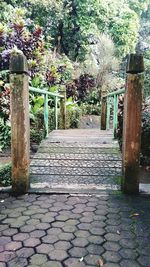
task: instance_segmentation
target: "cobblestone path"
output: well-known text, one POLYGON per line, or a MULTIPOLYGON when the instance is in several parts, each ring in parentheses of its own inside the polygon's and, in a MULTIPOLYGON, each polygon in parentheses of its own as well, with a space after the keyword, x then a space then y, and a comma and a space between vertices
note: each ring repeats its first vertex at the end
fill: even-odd
POLYGON ((55 194, 48 195, 29 194, 19 197, 13 197, 1 193, 0 200, 0 267, 91 267, 95 266, 100 267, 150 267, 150 196, 146 196, 131 197, 114 194, 110 194, 105 192, 98 196, 86 196, 63 194, 65 195, 55 194))
POLYGON ((38 151, 35 155, 31 162, 30 173, 31 188, 36 188, 46 190, 63 191, 71 190, 75 192, 82 190, 90 191, 93 190, 117 188, 117 181, 121 174, 121 159, 117 142, 113 140, 112 132, 108 131, 101 131, 98 129, 75 129, 71 130, 61 130, 53 131, 46 140, 42 142, 38 151))

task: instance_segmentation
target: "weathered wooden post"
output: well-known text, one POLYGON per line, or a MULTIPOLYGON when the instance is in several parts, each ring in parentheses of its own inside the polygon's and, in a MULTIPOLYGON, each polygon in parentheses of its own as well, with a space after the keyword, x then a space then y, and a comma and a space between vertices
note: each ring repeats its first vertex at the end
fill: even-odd
POLYGON ((12 188, 14 194, 21 194, 25 193, 28 189, 29 185, 29 166, 30 136, 29 131, 30 133, 29 118, 29 94, 28 85, 29 83, 27 61, 24 55, 20 52, 16 52, 11 56, 10 63, 10 76, 11 98, 11 144, 12 166, 12 188))
POLYGON ((106 130, 106 125, 107 115, 106 117, 107 111, 107 100, 106 102, 107 98, 106 97, 102 97, 101 102, 101 130, 106 130))
POLYGON ((63 87, 62 85, 61 90, 59 90, 59 93, 65 97, 61 98, 60 99, 60 129, 66 129, 66 89, 64 85, 63 87))
POLYGON ((130 54, 127 67, 127 72, 126 89, 124 107, 124 112, 123 135, 123 170, 122 189, 124 193, 135 194, 139 192, 139 176, 138 178, 139 166, 140 151, 141 141, 141 124, 142 102, 143 89, 144 79, 144 64, 142 55, 134 54, 130 54))

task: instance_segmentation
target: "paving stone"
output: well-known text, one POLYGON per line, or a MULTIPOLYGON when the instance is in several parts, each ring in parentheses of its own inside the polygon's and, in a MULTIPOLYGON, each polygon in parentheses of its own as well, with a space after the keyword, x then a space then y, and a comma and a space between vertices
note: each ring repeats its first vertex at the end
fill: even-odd
POLYGON ((35 231, 35 226, 31 225, 26 225, 20 228, 21 232, 29 233, 33 231, 34 229, 35 231))
POLYGON ((111 251, 119 251, 121 247, 120 247, 119 243, 115 242, 106 241, 104 245, 103 246, 106 250, 111 251))
POLYGON ((36 225, 35 228, 35 229, 42 230, 46 230, 50 228, 51 227, 50 224, 46 223, 40 223, 36 225))
POLYGON ((78 258, 70 258, 64 261, 64 266, 67 267, 85 267, 86 266, 84 262, 80 262, 78 258))
POLYGON ((14 258, 16 257, 14 256, 16 256, 14 252, 10 251, 3 251, 5 252, 1 252, 0 255, 0 262, 7 262, 14 258))
POLYGON ((27 258, 33 255, 34 253, 34 249, 32 248, 28 248, 22 247, 24 248, 19 249, 16 253, 19 258, 27 258))
POLYGON ((90 235, 92 236, 88 237, 89 242, 95 244, 100 245, 104 243, 104 238, 98 236, 90 235))
POLYGON ((123 247, 128 248, 132 248, 130 249, 135 248, 136 248, 137 244, 136 244, 135 240, 129 239, 121 239, 120 241, 120 245, 123 247))
POLYGON ((53 217, 49 215, 45 215, 44 218, 42 215, 41 221, 46 223, 50 223, 49 224, 55 221, 54 217, 53 217))
POLYGON ((40 220, 36 219, 31 219, 26 222, 27 226, 28 224, 31 225, 36 225, 40 223, 40 220))
POLYGON ((89 223, 93 221, 93 217, 85 216, 80 218, 80 222, 82 222, 89 223))
POLYGON ((24 258, 18 258, 18 257, 8 262, 7 265, 9 267, 15 267, 13 266, 18 267, 26 267, 27 265, 28 264, 26 259, 24 258))
POLYGON ((119 241, 121 237, 120 236, 120 235, 116 233, 117 234, 113 233, 109 233, 105 235, 105 239, 111 241, 119 241))
POLYGON ((89 223, 81 223, 77 225, 78 229, 85 230, 89 230, 91 228, 91 224, 89 223))
POLYGON ((68 255, 65 251, 61 250, 58 250, 56 249, 52 251, 48 254, 51 260, 56 260, 61 261, 65 260, 68 256, 68 255))
MULTIPOLYGON (((122 260, 120 264, 121 267, 140 267, 141 265, 136 262, 137 261, 131 260, 122 260)), ((145 267, 145 266, 144 265, 144 267, 145 267)))
POLYGON ((15 251, 22 247, 22 243, 21 242, 17 242, 13 241, 5 245, 5 249, 10 251, 12 251, 10 250, 15 251))
POLYGON ((29 234, 25 233, 17 233, 19 234, 15 234, 13 237, 13 240, 16 241, 23 241, 29 238, 29 234))
POLYGON ((41 230, 35 230, 32 232, 30 232, 30 235, 31 237, 40 238, 46 235, 46 232, 41 230))
POLYGON ((101 246, 100 245, 90 244, 90 245, 86 247, 87 251, 91 254, 100 255, 104 252, 104 248, 101 246))
POLYGON ((72 242, 73 245, 77 247, 86 247, 84 246, 88 245, 89 241, 88 242, 87 238, 83 238, 77 237, 79 238, 75 238, 72 242))
POLYGON ((106 223, 102 221, 94 221, 91 223, 91 227, 96 228, 104 228, 106 225, 106 223))
POLYGON ((140 256, 138 259, 138 261, 141 265, 145 267, 149 267, 150 265, 150 256, 140 256))
POLYGON ((79 230, 75 232, 74 231, 74 235, 77 237, 81 237, 86 238, 91 235, 90 234, 88 231, 83 230, 79 230))
POLYGON ((52 228, 48 230, 47 231, 48 234, 51 235, 60 235, 62 232, 62 230, 58 228, 53 228, 55 227, 52 228))
POLYGON ((64 241, 59 241, 54 244, 55 249, 62 250, 69 250, 67 249, 71 248, 72 244, 71 246, 70 242, 64 241))
POLYGON ((57 236, 53 235, 47 235, 42 238, 42 242, 50 244, 52 244, 56 243, 59 239, 57 236))
POLYGON ((120 250, 119 253, 120 254, 122 258, 127 259, 132 259, 132 260, 136 259, 138 254, 137 254, 136 250, 123 248, 123 249, 120 250))
POLYGON ((62 233, 60 234, 59 235, 59 239, 63 241, 70 241, 76 237, 71 233, 62 233))
POLYGON ((49 261, 45 263, 41 266, 44 267, 62 267, 62 264, 60 262, 56 261, 49 261))
POLYGON ((104 229, 102 228, 94 228, 94 227, 90 229, 90 231, 92 234, 100 236, 100 235, 104 235, 106 233, 104 229))
POLYGON ((116 234, 118 230, 120 232, 121 231, 120 227, 121 229, 120 225, 118 226, 107 225, 105 228, 105 231, 106 229, 107 233, 110 233, 108 234, 112 233, 116 234))
MULTIPOLYGON (((107 263, 102 266, 104 267, 120 267, 120 265, 115 263, 107 263)), ((126 267, 128 266, 123 266, 126 267)))
POLYGON ((100 258, 100 256, 99 255, 95 255, 89 254, 91 255, 88 255, 85 257, 84 258, 85 263, 88 265, 96 266, 98 261, 100 258))
POLYGON ((0 252, 3 252, 4 250, 4 246, 0 246, 0 252))
POLYGON ((13 229, 15 228, 11 229, 13 228, 9 229, 8 229, 4 231, 3 230, 3 235, 6 236, 12 236, 18 233, 18 229, 13 229))
POLYGON ((51 251, 54 250, 54 246, 53 246, 49 244, 44 244, 44 243, 36 247, 36 249, 37 253, 46 254, 47 254, 51 251))
POLYGON ((7 244, 11 242, 11 238, 10 237, 2 236, 0 239, 0 245, 2 246, 7 244))
POLYGON ((119 253, 112 251, 107 251, 103 254, 103 258, 104 258, 106 262, 111 262, 118 263, 121 259, 121 255, 120 257, 119 253))
POLYGON ((79 221, 74 219, 70 219, 66 221, 65 224, 66 226, 66 224, 69 225, 75 225, 79 224, 79 221))
POLYGON ((137 252, 143 255, 145 255, 149 256, 150 254, 150 246, 149 245, 146 247, 140 247, 137 249, 135 250, 139 251, 137 252))
POLYGON ((52 227, 61 228, 66 225, 65 224, 65 223, 61 221, 56 221, 58 222, 53 222, 52 225, 52 227))
POLYGON ((47 262, 47 256, 42 254, 35 254, 37 255, 33 255, 30 259, 30 263, 34 265, 40 265, 40 266, 45 263, 47 262))
POLYGON ((37 238, 31 238, 33 237, 26 239, 28 240, 23 241, 25 247, 34 247, 40 244, 40 240, 37 238))
POLYGON ((71 248, 68 252, 72 257, 76 257, 80 258, 83 257, 88 254, 87 250, 84 248, 78 247, 75 247, 71 248))
POLYGON ((64 232, 68 232, 73 233, 77 230, 77 227, 75 226, 69 225, 67 226, 63 226, 62 228, 64 232))
POLYGON ((108 219, 107 222, 108 225, 115 225, 113 226, 118 225, 121 223, 119 219, 108 219))
POLYGON ((64 215, 60 215, 56 216, 57 221, 64 221, 64 222, 68 220, 68 216, 64 215))

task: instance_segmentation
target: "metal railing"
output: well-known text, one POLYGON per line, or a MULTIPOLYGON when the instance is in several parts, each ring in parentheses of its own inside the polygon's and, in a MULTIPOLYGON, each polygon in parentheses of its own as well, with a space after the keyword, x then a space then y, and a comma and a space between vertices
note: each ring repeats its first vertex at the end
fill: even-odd
POLYGON ((58 127, 58 102, 59 98, 62 99, 64 98, 64 95, 59 94, 59 92, 53 93, 48 91, 47 88, 39 89, 41 88, 30 87, 29 85, 29 91, 33 92, 34 93, 38 93, 42 95, 44 95, 44 123, 45 127, 46 137, 48 136, 49 122, 49 109, 48 104, 49 100, 49 96, 55 99, 55 128, 57 131, 58 127))
MULTIPOLYGON (((49 114, 49 106, 48 108, 49 97, 54 98, 55 100, 55 128, 57 131, 58 127, 58 103, 59 99, 62 99, 66 97, 62 94, 61 94, 58 92, 55 93, 48 91, 48 88, 42 88, 44 89, 38 88, 34 88, 36 87, 29 86, 29 91, 43 95, 44 95, 44 122, 46 137, 48 136, 49 122, 49 118, 48 120, 49 114)), ((0 71, 0 74, 3 75, 10 74, 10 70, 3 70, 5 71, 0 71)))
POLYGON ((111 108, 113 111, 113 130, 114 136, 115 138, 116 128, 117 130, 118 118, 118 106, 119 96, 125 93, 125 87, 124 89, 116 90, 118 91, 111 92, 106 95, 105 94, 102 98, 102 102, 104 101, 106 104, 106 115, 105 113, 106 119, 106 130, 109 130, 110 128, 111 108))

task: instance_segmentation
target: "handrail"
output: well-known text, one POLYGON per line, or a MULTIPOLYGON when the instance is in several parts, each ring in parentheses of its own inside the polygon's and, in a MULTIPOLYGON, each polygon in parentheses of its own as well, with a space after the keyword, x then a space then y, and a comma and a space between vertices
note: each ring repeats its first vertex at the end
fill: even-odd
MULTIPOLYGON (((106 104, 106 113, 104 114, 102 114, 104 120, 106 124, 105 129, 108 130, 110 129, 110 122, 111 108, 113 105, 113 127, 114 139, 116 136, 116 132, 118 121, 118 101, 119 95, 121 95, 125 93, 125 88, 122 89, 108 93, 107 95, 102 96, 102 106, 104 105, 105 106, 106 104)), ((105 108, 102 107, 102 111, 103 110, 105 110, 105 108)), ((104 128, 104 125, 103 126, 104 128)))
POLYGON ((51 96, 56 97, 64 98, 64 96, 60 94, 56 93, 48 92, 50 91, 45 90, 45 88, 42 89, 29 86, 29 89, 30 91, 42 94, 46 94, 51 96))
POLYGON ((47 138, 48 136, 48 116, 49 112, 48 107, 48 96, 54 97, 55 99, 55 128, 57 131, 58 127, 58 98, 63 99, 64 97, 65 96, 58 93, 53 93, 48 91, 47 88, 44 88, 42 89, 29 86, 29 91, 34 92, 32 93, 36 93, 43 94, 44 96, 44 120, 46 135, 47 138))
POLYGON ((125 93, 125 88, 122 89, 108 93, 107 95, 102 96, 102 98, 109 97, 116 95, 122 94, 125 93))

